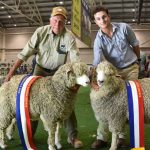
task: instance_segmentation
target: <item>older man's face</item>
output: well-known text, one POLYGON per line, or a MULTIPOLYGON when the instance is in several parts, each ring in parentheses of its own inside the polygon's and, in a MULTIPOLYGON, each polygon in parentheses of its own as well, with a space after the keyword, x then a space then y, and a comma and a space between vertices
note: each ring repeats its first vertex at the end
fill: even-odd
POLYGON ((65 18, 61 15, 57 15, 50 18, 50 24, 52 28, 52 31, 56 34, 61 34, 65 26, 65 18))

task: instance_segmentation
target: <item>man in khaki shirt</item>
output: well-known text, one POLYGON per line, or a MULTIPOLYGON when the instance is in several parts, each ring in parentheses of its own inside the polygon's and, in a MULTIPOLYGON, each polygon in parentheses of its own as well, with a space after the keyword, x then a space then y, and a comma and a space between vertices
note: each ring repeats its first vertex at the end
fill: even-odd
MULTIPOLYGON (((60 65, 63 65, 66 61, 67 55, 69 51, 71 61, 75 61, 79 60, 79 53, 76 46, 76 42, 74 37, 65 27, 65 22, 67 18, 67 12, 65 8, 61 7, 54 7, 52 11, 50 21, 50 25, 43 26, 38 28, 34 33, 29 41, 24 48, 18 55, 18 59, 10 70, 5 79, 5 82, 9 81, 10 79, 14 74, 16 70, 20 67, 22 63, 28 59, 32 55, 36 54, 36 63, 33 75, 37 75, 44 76, 53 75, 60 65)), ((68 133, 68 142, 75 148, 79 148, 83 146, 83 143, 78 139, 77 138, 77 123, 75 113, 73 112, 71 116, 65 121, 65 125, 68 133)), ((32 122, 33 133, 35 133, 36 127, 38 122, 33 121, 35 122, 32 122)))

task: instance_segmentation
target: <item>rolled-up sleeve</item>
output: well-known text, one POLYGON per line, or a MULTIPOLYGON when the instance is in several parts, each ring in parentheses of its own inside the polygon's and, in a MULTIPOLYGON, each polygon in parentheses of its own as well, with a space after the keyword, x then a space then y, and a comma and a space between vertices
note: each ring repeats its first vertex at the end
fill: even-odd
POLYGON ((126 34, 128 41, 130 44, 130 45, 134 47, 135 46, 139 45, 139 42, 136 37, 134 32, 128 24, 127 23, 126 30, 126 34))
POLYGON ((38 37, 39 27, 34 33, 31 38, 20 53, 18 54, 18 58, 24 61, 26 61, 29 57, 35 53, 37 44, 38 42, 38 37))

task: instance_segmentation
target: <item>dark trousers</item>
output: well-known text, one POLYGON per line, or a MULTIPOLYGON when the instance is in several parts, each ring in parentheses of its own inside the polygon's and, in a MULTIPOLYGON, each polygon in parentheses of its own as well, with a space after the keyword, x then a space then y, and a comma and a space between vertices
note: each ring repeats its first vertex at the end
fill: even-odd
MULTIPOLYGON (((78 137, 77 136, 77 132, 78 134, 77 127, 77 120, 75 114, 75 112, 73 111, 69 118, 64 122, 66 130, 67 130, 68 136, 70 138, 78 137)), ((41 67, 37 64, 36 63, 35 68, 33 74, 33 75, 44 76, 50 76, 55 75, 53 74, 57 71, 56 70, 54 71, 50 71, 41 67)), ((38 125, 38 121, 32 121, 31 123, 33 136, 35 133, 38 125)))

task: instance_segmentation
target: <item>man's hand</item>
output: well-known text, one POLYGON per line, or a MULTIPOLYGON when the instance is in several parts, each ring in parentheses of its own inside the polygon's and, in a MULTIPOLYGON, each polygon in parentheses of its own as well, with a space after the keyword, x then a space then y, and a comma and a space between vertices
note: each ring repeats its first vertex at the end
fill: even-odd
POLYGON ((72 86, 70 90, 74 93, 77 93, 80 87, 81 86, 76 84, 73 88, 72 86))
POLYGON ((24 61, 18 58, 14 65, 13 66, 10 70, 8 74, 7 74, 5 79, 4 82, 8 82, 14 74, 16 70, 20 67, 23 62, 24 61))

